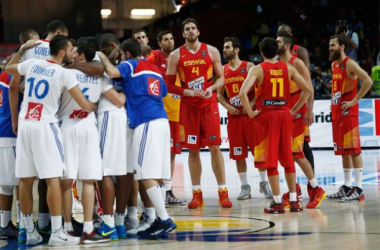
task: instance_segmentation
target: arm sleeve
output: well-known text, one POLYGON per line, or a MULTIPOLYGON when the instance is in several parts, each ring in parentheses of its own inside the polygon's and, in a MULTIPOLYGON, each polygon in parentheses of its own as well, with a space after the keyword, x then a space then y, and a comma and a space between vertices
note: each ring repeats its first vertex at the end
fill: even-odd
POLYGON ((166 79, 165 80, 167 84, 168 92, 174 94, 180 95, 183 96, 184 89, 182 87, 178 86, 175 85, 176 79, 176 75, 166 75, 166 79))

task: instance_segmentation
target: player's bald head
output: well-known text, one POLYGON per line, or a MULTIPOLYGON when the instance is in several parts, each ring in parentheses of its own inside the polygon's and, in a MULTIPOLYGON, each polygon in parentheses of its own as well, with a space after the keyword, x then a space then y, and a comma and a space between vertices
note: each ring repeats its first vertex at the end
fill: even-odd
POLYGON ((289 25, 285 24, 282 24, 280 27, 279 25, 278 32, 285 32, 290 35, 292 36, 292 29, 289 25))

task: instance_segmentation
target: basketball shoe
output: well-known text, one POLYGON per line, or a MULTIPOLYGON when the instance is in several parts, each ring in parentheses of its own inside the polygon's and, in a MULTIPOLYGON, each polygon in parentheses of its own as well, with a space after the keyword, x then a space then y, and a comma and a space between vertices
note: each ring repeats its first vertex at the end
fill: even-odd
POLYGON ((356 186, 355 187, 351 187, 352 192, 351 190, 350 194, 349 194, 345 196, 340 198, 339 201, 342 202, 359 201, 364 201, 365 199, 364 193, 362 189, 356 186))
POLYGON ((285 212, 283 203, 275 203, 273 199, 269 207, 264 208, 264 212, 266 213, 279 214, 284 214, 285 212))
POLYGON ((189 204, 188 203, 188 208, 191 209, 195 209, 199 207, 203 207, 204 206, 203 195, 201 190, 193 190, 193 198, 189 204))
POLYGON ((26 245, 36 245, 42 242, 43 240, 42 236, 38 233, 36 226, 34 226, 34 228, 32 232, 28 232, 26 229, 26 245))
POLYGON ((95 230, 94 230, 89 234, 88 234, 85 232, 84 231, 81 237, 80 242, 84 244, 88 244, 103 243, 108 242, 112 239, 108 236, 104 236, 100 234, 95 230))
POLYGON ((346 196, 349 196, 352 191, 352 187, 349 187, 345 185, 343 185, 339 188, 338 192, 335 193, 330 195, 327 195, 327 198, 332 199, 338 199, 342 198, 346 196))
POLYGON ((308 203, 306 206, 306 208, 311 209, 318 208, 323 200, 325 199, 327 195, 326 193, 321 187, 317 186, 316 188, 311 188, 310 191, 308 186, 308 191, 310 198, 308 203))
POLYGON ((250 199, 251 197, 251 189, 250 185, 246 184, 247 185, 242 185, 241 187, 241 191, 238 197, 237 196, 237 200, 243 200, 250 199))
POLYGON ((21 228, 23 227, 19 226, 18 233, 18 242, 21 243, 25 244, 26 242, 26 228, 21 228))
POLYGON ((172 190, 168 190, 167 192, 166 190, 166 195, 165 204, 167 204, 169 206, 182 206, 186 204, 186 200, 177 199, 173 193, 172 190))
POLYGON ((118 240, 118 234, 116 228, 114 227, 109 226, 108 224, 103 221, 97 230, 97 233, 102 236, 108 238, 109 236, 110 240, 114 241, 118 240))
POLYGON ((135 236, 136 235, 141 231, 145 231, 147 229, 153 224, 154 221, 155 220, 149 217, 144 213, 143 212, 140 218, 141 219, 137 227, 127 230, 127 235, 135 236))
POLYGON ((160 218, 156 218, 156 219, 151 226, 147 229, 143 231, 138 232, 137 235, 143 238, 152 239, 156 239, 160 238, 164 236, 173 230, 177 228, 176 224, 169 218, 165 220, 161 220, 160 218))
POLYGON ((11 221, 9 221, 7 226, 3 228, 0 228, 0 239, 14 239, 18 237, 18 230, 11 221))
MULTIPOLYGON (((289 196, 289 192, 285 193, 282 197, 282 201, 284 205, 284 208, 290 208, 289 196)), ((296 187, 297 199, 300 200, 302 199, 302 192, 299 184, 296 183, 296 187)))
POLYGON ((231 201, 229 199, 228 195, 228 191, 227 187, 223 189, 219 189, 218 191, 219 197, 219 204, 224 208, 231 208, 233 205, 231 201))
POLYGON ((297 196, 297 201, 290 201, 289 204, 289 208, 290 212, 299 212, 303 211, 303 209, 298 197, 297 196))
POLYGON ((126 239, 127 237, 126 229, 125 225, 115 225, 115 226, 118 236, 119 239, 126 239))
POLYGON ((260 193, 263 193, 265 198, 268 199, 272 199, 273 197, 273 195, 271 191, 270 186, 268 181, 261 181, 259 184, 260 189, 260 193))

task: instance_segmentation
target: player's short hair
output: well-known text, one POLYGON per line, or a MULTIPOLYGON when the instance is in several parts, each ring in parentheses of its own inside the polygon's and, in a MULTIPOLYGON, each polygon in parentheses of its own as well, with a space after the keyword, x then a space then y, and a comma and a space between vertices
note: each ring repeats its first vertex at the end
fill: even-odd
POLYGON ((337 39, 339 46, 344 45, 346 49, 349 43, 348 41, 348 37, 341 35, 334 35, 330 37, 330 40, 335 39, 337 39))
POLYGON ((50 50, 50 54, 53 56, 57 56, 60 50, 64 49, 65 50, 66 50, 70 41, 66 36, 62 35, 57 35, 51 40, 49 44, 50 50))
POLYGON ((164 30, 160 32, 159 32, 157 36, 157 42, 161 42, 163 38, 164 35, 171 34, 173 35, 172 31, 168 30, 164 30))
POLYGON ((285 45, 288 44, 289 44, 291 48, 293 45, 293 37, 286 32, 282 31, 279 31, 277 34, 278 37, 282 37, 285 45))
POLYGON ((135 58, 139 56, 141 56, 141 46, 139 42, 136 39, 132 38, 127 38, 120 46, 120 48, 124 53, 129 52, 133 58, 135 58))
POLYGON ((237 48, 241 49, 242 45, 241 47, 241 43, 239 39, 235 37, 225 37, 223 41, 226 42, 231 42, 232 44, 233 49, 237 48))
POLYGON ((96 53, 96 49, 94 45, 90 41, 84 40, 86 41, 81 41, 77 43, 76 42, 77 51, 79 55, 83 53, 85 57, 86 61, 87 62, 91 62, 94 58, 96 53))
POLYGON ((197 20, 193 18, 189 18, 185 19, 182 23, 182 32, 184 32, 185 25, 189 23, 194 23, 197 29, 199 30, 199 26, 197 20))
POLYGON ((55 21, 51 21, 47 26, 46 31, 48 33, 54 33, 59 29, 63 31, 68 31, 67 27, 66 26, 62 21, 58 20, 53 20, 55 21))
POLYGON ((90 37, 86 37, 85 41, 91 42, 90 43, 94 46, 96 51, 100 51, 99 41, 94 37, 92 36, 88 36, 90 37))
POLYGON ((102 35, 99 40, 99 46, 100 48, 104 48, 110 46, 111 43, 115 43, 116 45, 120 45, 120 42, 114 34, 108 33, 106 33, 102 35))
POLYGON ((132 32, 132 36, 134 39, 134 35, 137 33, 144 32, 147 36, 147 33, 145 29, 141 28, 135 28, 132 32))
POLYGON ((35 30, 31 29, 25 29, 20 32, 20 34, 19 39, 20 43, 24 43, 31 39, 33 35, 38 35, 38 34, 35 30))
POLYGON ((277 53, 278 46, 277 41, 273 38, 269 37, 265 37, 259 44, 259 48, 266 58, 270 59, 275 57, 277 53))

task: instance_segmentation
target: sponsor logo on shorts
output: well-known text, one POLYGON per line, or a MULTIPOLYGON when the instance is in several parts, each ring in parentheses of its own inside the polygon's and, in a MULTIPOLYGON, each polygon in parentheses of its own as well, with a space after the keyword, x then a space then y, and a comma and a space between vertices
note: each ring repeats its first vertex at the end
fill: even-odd
POLYGON ((170 139, 170 147, 173 147, 173 139, 170 139))
POLYGON ((339 90, 338 93, 337 91, 334 95, 333 93, 332 100, 332 105, 338 105, 340 103, 341 93, 339 90))
POLYGON ((287 100, 264 100, 263 103, 264 106, 283 106, 287 104, 287 100))
POLYGON ((344 110, 346 111, 342 111, 342 115, 346 115, 349 114, 349 110, 344 110))
POLYGON ((233 148, 234 154, 235 156, 240 155, 242 155, 242 147, 235 147, 233 148))
POLYGON ((300 113, 296 113, 293 117, 299 119, 297 118, 301 118, 302 114, 300 113))
POLYGON ((197 142, 197 136, 193 135, 188 135, 188 138, 187 143, 190 144, 196 144, 197 142))
POLYGON ((40 121, 42 115, 43 105, 44 104, 29 102, 28 105, 27 113, 26 114, 25 119, 28 120, 40 121))
POLYGON ((210 140, 216 140, 217 136, 215 134, 214 136, 210 136, 209 139, 210 140))
POLYGON ((169 93, 170 96, 174 99, 181 99, 181 96, 176 94, 169 93))
POLYGON ((89 113, 85 111, 81 110, 74 110, 70 115, 69 117, 70 119, 85 118, 87 117, 89 113))
POLYGON ((4 90, 0 89, 0 107, 4 106, 3 105, 3 91, 4 90))
POLYGON ((334 143, 334 151, 337 151, 337 145, 338 144, 334 143))
POLYGON ((160 96, 160 80, 156 78, 148 77, 147 76, 148 87, 148 91, 150 95, 160 96))

